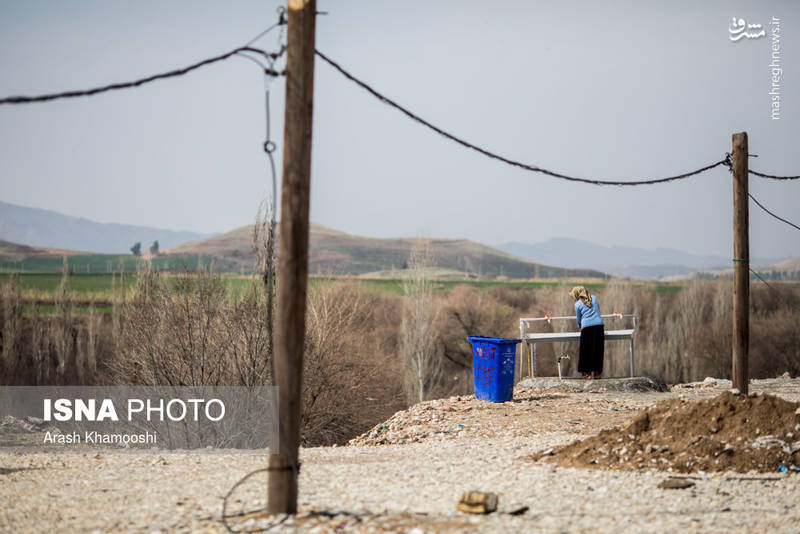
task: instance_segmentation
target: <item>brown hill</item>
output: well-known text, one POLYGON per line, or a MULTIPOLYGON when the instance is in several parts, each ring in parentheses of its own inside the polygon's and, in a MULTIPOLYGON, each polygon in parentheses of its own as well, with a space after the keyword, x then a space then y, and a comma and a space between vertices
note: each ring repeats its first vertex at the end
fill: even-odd
POLYGON ((32 257, 67 256, 80 254, 80 252, 29 246, 2 240, 0 240, 0 262, 17 262, 32 257))
POLYGON ((800 257, 794 257, 777 263, 772 266, 774 270, 781 271, 800 271, 800 257))
MULTIPOLYGON (((312 223, 310 239, 310 273, 322 274, 359 275, 406 268, 410 252, 419 238, 396 238, 384 239, 353 235, 312 223)), ((437 267, 476 276, 517 278, 562 277, 604 277, 602 272, 585 269, 568 269, 535 263, 485 245, 462 239, 431 239, 437 267)), ((216 257, 222 269, 239 270, 250 270, 253 264, 253 226, 249 225, 214 237, 182 244, 163 251, 170 255, 199 255, 216 257)))

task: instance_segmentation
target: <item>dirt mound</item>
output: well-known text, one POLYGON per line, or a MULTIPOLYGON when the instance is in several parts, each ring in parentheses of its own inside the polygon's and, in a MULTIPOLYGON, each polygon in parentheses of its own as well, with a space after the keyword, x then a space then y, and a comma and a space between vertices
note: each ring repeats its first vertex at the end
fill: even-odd
POLYGON ((596 467, 620 469, 655 469, 682 473, 724 471, 748 472, 800 471, 800 403, 793 403, 774 396, 761 394, 746 396, 726 392, 714 398, 695 402, 684 399, 675 399, 662 402, 642 412, 631 422, 626 425, 602 431, 597 435, 548 452, 544 457, 556 461, 560 466, 575 467, 596 467))
POLYGON ((349 442, 351 446, 391 445, 423 442, 468 439, 503 439, 526 438, 538 439, 546 433, 578 433, 585 437, 601 428, 610 428, 627 420, 642 407, 652 405, 651 393, 626 393, 592 392, 590 397, 586 394, 557 393, 518 386, 514 390, 514 398, 511 402, 499 403, 477 400, 474 395, 457 396, 422 402, 396 413, 389 419, 349 442))

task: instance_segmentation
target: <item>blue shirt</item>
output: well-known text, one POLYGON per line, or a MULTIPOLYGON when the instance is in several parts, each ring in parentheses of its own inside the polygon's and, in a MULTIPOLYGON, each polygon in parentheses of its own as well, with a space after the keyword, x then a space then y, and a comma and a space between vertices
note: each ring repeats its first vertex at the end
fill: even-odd
POLYGON ((591 307, 586 306, 581 299, 576 301, 574 306, 578 325, 581 330, 584 328, 591 326, 604 325, 604 323, 600 313, 599 304, 596 296, 592 295, 591 297, 592 303, 591 307))

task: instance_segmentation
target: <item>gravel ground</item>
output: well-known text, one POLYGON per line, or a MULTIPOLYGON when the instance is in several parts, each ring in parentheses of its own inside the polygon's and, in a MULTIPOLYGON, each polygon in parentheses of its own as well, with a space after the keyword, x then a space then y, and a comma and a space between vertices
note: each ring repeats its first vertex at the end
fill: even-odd
MULTIPOLYGON (((257 529, 284 520, 272 531, 333 532, 351 531, 436 532, 652 532, 683 531, 722 532, 741 531, 800 532, 800 479, 797 475, 716 473, 689 477, 694 486, 686 489, 660 489, 657 485, 671 475, 652 471, 590 470, 557 467, 524 459, 529 455, 592 434, 630 419, 637 409, 674 397, 706 398, 722 391, 727 384, 710 382, 661 393, 614 392, 560 393, 518 387, 514 403, 492 404, 461 398, 424 403, 394 417, 397 443, 370 445, 368 435, 359 441, 366 444, 301 450, 300 515, 272 519, 256 513, 230 520, 237 529, 257 529), (499 494, 499 512, 486 516, 471 516, 455 511, 459 494, 468 490, 490 491, 499 494), (508 513, 527 506, 528 510, 517 517, 508 513), (405 416, 409 427, 401 427, 405 416)), ((266 464, 266 456, 197 454, 0 454, 0 530, 7 532, 226 532, 219 518, 224 494, 243 475, 266 464)), ((239 487, 230 500, 229 513, 264 507, 265 475, 261 473, 239 487)), ((800 400, 800 379, 777 379, 754 383, 752 390, 774 393, 793 401, 800 400)))

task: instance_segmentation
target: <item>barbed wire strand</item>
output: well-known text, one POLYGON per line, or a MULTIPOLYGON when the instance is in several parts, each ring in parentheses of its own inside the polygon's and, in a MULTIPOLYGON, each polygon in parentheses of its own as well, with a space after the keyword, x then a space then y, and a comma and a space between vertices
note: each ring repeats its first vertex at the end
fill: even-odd
MULTIPOLYGON (((790 180, 799 179, 800 176, 779 176, 766 174, 751 170, 748 167, 748 173, 759 177, 772 179, 779 180, 790 180)), ((732 153, 726 151, 726 157, 725 164, 728 168, 730 173, 733 174, 732 153)), ((749 154, 749 157, 760 157, 756 154, 749 154)))
MULTIPOLYGON (((205 59, 189 66, 153 75, 133 81, 116 83, 84 90, 77 90, 33 96, 20 95, 7 97, 0 99, 0 105, 7 104, 25 104, 45 102, 61 99, 69 98, 86 97, 110 91, 127 89, 141 86, 158 80, 186 75, 191 72, 202 67, 228 59, 233 56, 248 52, 260 55, 268 60, 283 54, 284 50, 274 53, 270 53, 258 48, 243 46, 235 49, 221 55, 205 59)), ((269 74, 280 75, 285 73, 273 71, 269 74)))
POLYGON ((350 73, 333 60, 318 50, 314 50, 317 55, 346 78, 362 88, 382 102, 396 109, 408 117, 444 137, 456 143, 490 158, 518 168, 533 172, 541 173, 552 177, 568 181, 598 185, 634 186, 660 184, 688 178, 710 170, 718 166, 727 165, 727 158, 690 172, 664 178, 640 180, 602 180, 574 177, 510 159, 473 144, 442 129, 425 120, 376 90, 350 73))
POLYGON ((757 200, 752 194, 748 193, 748 196, 764 211, 770 215, 778 220, 787 224, 793 227, 798 230, 800 230, 800 226, 797 225, 775 214, 768 209, 757 200))
POLYGON ((800 179, 800 175, 790 176, 783 176, 773 175, 762 173, 749 169, 748 171, 749 173, 759 177, 772 179, 777 180, 795 180, 800 179))

